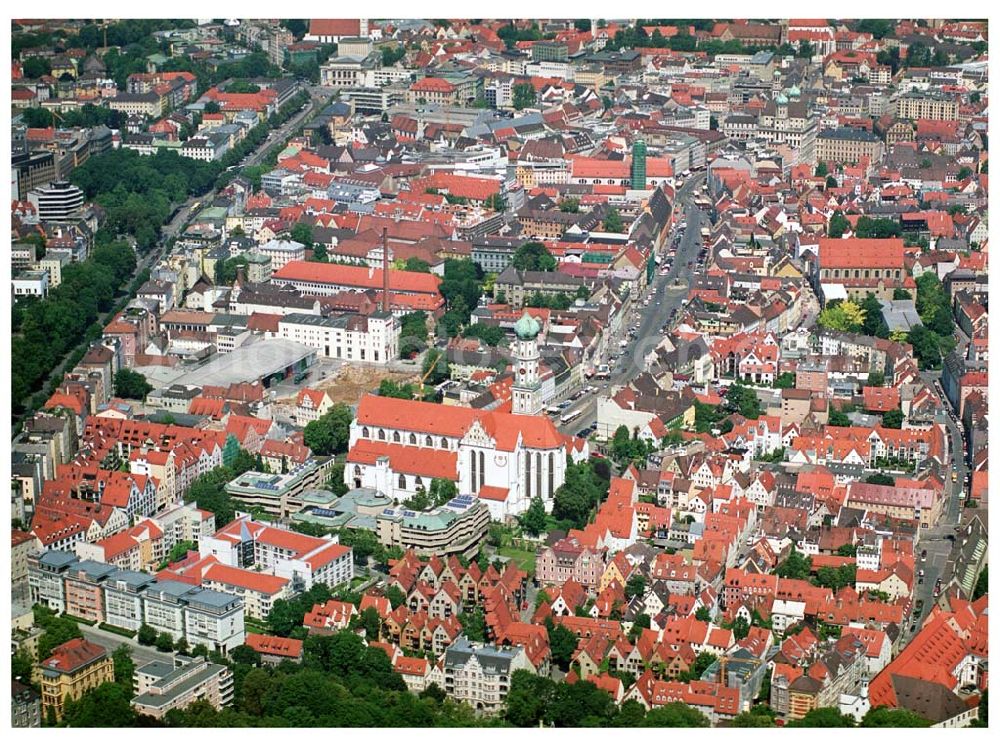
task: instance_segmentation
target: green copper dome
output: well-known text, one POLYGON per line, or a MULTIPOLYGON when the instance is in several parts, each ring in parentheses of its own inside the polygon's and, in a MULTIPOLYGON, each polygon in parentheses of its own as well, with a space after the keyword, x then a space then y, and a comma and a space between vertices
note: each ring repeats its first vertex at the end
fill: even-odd
POLYGON ((776 97, 775 102, 778 104, 788 104, 788 97, 781 93, 776 97))
POLYGON ((514 330, 517 337, 522 340, 527 340, 534 339, 540 332, 541 326, 526 310, 522 317, 515 325, 514 330))
POLYGON ((798 86, 793 85, 792 87, 788 89, 788 95, 793 98, 797 98, 801 96, 801 92, 798 86))

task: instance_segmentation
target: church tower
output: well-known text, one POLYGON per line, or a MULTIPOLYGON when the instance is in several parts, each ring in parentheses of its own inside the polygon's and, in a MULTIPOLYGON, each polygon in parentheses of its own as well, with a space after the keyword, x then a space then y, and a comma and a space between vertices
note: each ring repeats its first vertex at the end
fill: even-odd
POLYGON ((542 326, 526 311, 515 325, 515 340, 513 352, 515 358, 514 383, 512 390, 512 410, 513 414, 537 415, 541 410, 539 367, 539 356, 537 338, 542 326))

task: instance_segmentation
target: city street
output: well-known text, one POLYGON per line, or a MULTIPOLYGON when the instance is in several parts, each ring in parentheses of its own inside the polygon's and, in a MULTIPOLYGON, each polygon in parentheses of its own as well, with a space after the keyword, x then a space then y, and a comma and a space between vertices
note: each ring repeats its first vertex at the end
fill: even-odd
POLYGON ((172 663, 174 654, 160 652, 152 647, 142 646, 138 644, 135 638, 128 638, 93 626, 79 625, 85 639, 105 647, 110 653, 123 644, 127 644, 132 650, 132 658, 137 668, 154 661, 172 663))
MULTIPOLYGON (((203 195, 190 197, 180 208, 171 220, 161 228, 161 242, 144 254, 138 254, 136 267, 131 278, 124 282, 112 302, 115 307, 127 297, 130 283, 144 271, 152 267, 166 254, 169 240, 178 236, 193 216, 195 206, 208 205, 214 200, 216 193, 214 189, 203 195)), ((245 160, 243 166, 250 166, 258 164, 276 143, 285 141, 300 126, 306 121, 316 107, 324 102, 326 98, 319 87, 306 87, 310 97, 308 106, 270 134, 268 138, 245 160)), ((53 379, 63 368, 74 351, 72 348, 53 368, 53 379)), ((21 404, 26 405, 30 397, 21 404)))
MULTIPOLYGON (((640 302, 634 302, 630 315, 623 326, 627 327, 639 322, 633 343, 625 349, 607 381, 592 380, 592 384, 597 386, 597 391, 586 394, 575 403, 571 409, 582 414, 559 428, 562 433, 572 434, 594 423, 596 419, 597 399, 634 378, 643 370, 643 358, 661 342, 663 335, 660 330, 675 310, 679 309, 687 296, 688 286, 685 278, 691 274, 686 263, 695 261, 702 245, 700 229, 709 219, 692 202, 694 188, 704 182, 704 173, 690 178, 678 191, 677 210, 682 211, 687 225, 668 274, 664 276, 656 273, 652 282, 653 294, 649 305, 644 307, 640 302), (675 283, 681 278, 681 284, 675 283)), ((672 232, 664 243, 668 248, 676 232, 672 232)), ((658 247, 658 252, 666 258, 663 247, 658 247)))
POLYGON ((918 630, 934 603, 934 586, 940 577, 943 584, 951 579, 942 578, 953 544, 949 537, 953 537, 960 523, 968 472, 965 457, 965 447, 961 429, 951 418, 951 407, 939 386, 940 371, 925 371, 920 374, 925 383, 935 389, 942 401, 943 406, 936 415, 935 422, 945 426, 948 441, 947 452, 950 468, 944 471, 944 488, 948 502, 941 520, 937 526, 923 531, 915 549, 917 570, 923 569, 925 575, 922 584, 915 578, 914 606, 919 602, 923 603, 919 616, 910 619, 904 627, 904 635, 908 641, 918 630), (952 480, 952 468, 957 474, 957 479, 952 480), (925 560, 920 559, 924 550, 928 554, 925 560), (915 630, 911 632, 910 627, 916 625, 915 630))

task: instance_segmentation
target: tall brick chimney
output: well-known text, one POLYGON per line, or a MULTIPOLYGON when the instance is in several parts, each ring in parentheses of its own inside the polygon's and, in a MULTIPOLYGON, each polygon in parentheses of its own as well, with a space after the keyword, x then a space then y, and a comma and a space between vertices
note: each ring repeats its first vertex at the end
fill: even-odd
POLYGON ((386 313, 391 313, 389 273, 388 247, 387 240, 387 228, 384 227, 382 233, 382 241, 383 257, 382 261, 383 283, 382 311, 386 313))

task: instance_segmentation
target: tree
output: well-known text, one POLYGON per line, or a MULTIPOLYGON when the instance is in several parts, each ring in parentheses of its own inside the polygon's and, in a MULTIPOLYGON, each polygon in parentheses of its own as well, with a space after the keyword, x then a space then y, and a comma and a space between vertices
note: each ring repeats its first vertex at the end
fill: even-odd
POLYGON ((174 643, 172 636, 166 632, 162 632, 157 637, 155 641, 155 646, 158 651, 165 652, 173 651, 174 643))
POLYGON ((760 402, 755 390, 744 386, 738 382, 734 382, 729 388, 726 394, 726 404, 732 410, 739 413, 744 417, 751 420, 759 418, 762 413, 760 402))
POLYGON ((977 581, 973 591, 973 600, 976 600, 985 595, 988 590, 988 563, 982 569, 977 578, 977 581))
POLYGON ((865 482, 871 484, 891 486, 895 486, 895 479, 890 475, 881 472, 870 475, 865 478, 865 482))
POLYGON ((393 67, 406 56, 406 48, 401 44, 392 46, 386 45, 381 48, 382 60, 383 67, 393 67))
POLYGON ((828 236, 832 238, 841 238, 844 233, 848 232, 851 228, 849 221, 845 218, 842 212, 838 210, 834 214, 830 219, 828 230, 828 236))
POLYGON ((883 728, 887 727, 896 728, 924 728, 932 725, 931 721, 911 711, 904 709, 891 709, 885 706, 877 706, 866 713, 861 722, 861 727, 883 728))
POLYGON ((505 197, 500 191, 488 197, 484 202, 484 208, 498 212, 502 212, 506 209, 507 205, 505 197))
POLYGON ((685 728, 706 727, 710 725, 708 718, 694 708, 683 703, 677 702, 671 702, 660 706, 654 707, 647 713, 646 717, 639 726, 650 728, 685 728))
POLYGON ((122 368, 115 374, 114 381, 114 387, 115 395, 122 398, 144 400, 146 396, 153 388, 147 381, 144 375, 127 368, 122 368))
POLYGON ((579 528, 585 525, 591 512, 607 495, 610 479, 602 476, 598 473, 598 466, 601 461, 597 459, 567 466, 564 482, 556 491, 553 500, 553 517, 559 520, 566 520, 579 528))
POLYGON ((860 238, 874 238, 881 239, 897 237, 901 236, 902 230, 899 222, 890 218, 873 218, 869 216, 861 216, 858 220, 855 226, 855 233, 860 238))
POLYGON ((829 172, 828 168, 826 163, 821 161, 817 165, 814 172, 814 176, 823 178, 827 176, 829 172))
POLYGON ((105 682, 96 688, 83 693, 79 700, 67 699, 64 708, 63 724, 73 728, 119 728, 135 726, 136 714, 131 705, 131 690, 116 682, 105 682))
POLYGON ((743 617, 736 617, 733 622, 731 629, 733 633, 735 640, 739 641, 746 637, 749 633, 750 627, 750 623, 746 621, 743 617))
POLYGON ((851 422, 846 413, 832 404, 831 404, 829 409, 828 418, 828 425, 839 427, 849 427, 851 422))
POLYGON ((404 270, 411 272, 415 272, 430 273, 430 265, 427 261, 417 257, 408 257, 404 265, 404 270))
POLYGON ((416 311, 400 317, 400 336, 401 356, 405 358, 411 358, 425 348, 428 335, 426 313, 422 311, 416 311))
POLYGON ((131 655, 132 648, 126 644, 123 644, 114 650, 112 656, 114 667, 114 672, 115 682, 122 686, 130 696, 133 694, 133 678, 135 670, 135 665, 131 655))
POLYGON ((519 83, 514 86, 512 90, 513 105, 516 110, 522 110, 535 104, 537 96, 534 86, 530 83, 519 83))
POLYGON ((500 327, 478 323, 466 327, 463 331, 463 336, 477 338, 487 345, 494 347, 500 344, 505 338, 505 333, 500 327))
POLYGON ((427 376, 425 384, 432 385, 436 385, 448 380, 449 374, 448 358, 444 351, 434 348, 429 348, 424 357, 421 369, 421 374, 427 376))
POLYGON ((421 694, 420 698, 428 698, 433 700, 439 704, 444 703, 447 696, 446 692, 435 682, 432 682, 421 694))
POLYGON ((859 332, 863 329, 865 318, 865 312, 859 305, 852 300, 848 299, 841 302, 835 302, 828 305, 819 315, 818 322, 823 327, 843 332, 859 332))
POLYGON ((508 722, 517 727, 526 728, 539 726, 542 722, 557 689, 556 683, 549 679, 535 675, 527 670, 520 669, 512 673, 510 680, 510 688, 505 703, 505 715, 508 722))
POLYGON ((368 607, 359 614, 359 625, 364 628, 366 640, 371 641, 378 640, 382 624, 382 620, 375 607, 368 607))
POLYGON ((553 627, 549 632, 551 656, 554 663, 565 671, 568 670, 569 666, 578 644, 578 639, 576 635, 563 625, 559 624, 553 627))
POLYGON ((538 242, 529 242, 520 246, 515 252, 512 258, 512 263, 515 268, 522 271, 552 271, 556 269, 558 263, 545 246, 538 242))
POLYGON ((883 387, 885 383, 885 377, 883 372, 879 371, 874 371, 870 373, 866 383, 867 386, 876 387, 883 387))
POLYGON ((889 330, 882 313, 881 303, 874 294, 868 293, 865 298, 860 307, 863 310, 864 318, 862 325, 862 332, 867 335, 876 336, 885 339, 889 338, 889 330))
POLYGON ((580 209, 580 202, 578 198, 569 197, 559 201, 558 206, 560 211, 573 214, 579 213, 580 209))
POLYGON ((467 322, 468 312, 476 308, 482 293, 482 281, 484 274, 481 268, 470 259, 457 260, 453 259, 446 259, 444 270, 444 277, 439 286, 439 291, 446 301, 449 310, 457 310, 463 318, 461 320, 462 324, 467 322))
POLYGON ((809 575, 811 567, 811 560, 807 557, 793 549, 786 560, 777 566, 775 571, 776 575, 782 578, 802 579, 806 579, 809 575))
POLYGON ((520 522, 523 529, 529 534, 536 537, 545 531, 547 517, 542 499, 536 496, 531 501, 528 510, 520 518, 520 522))
POLYGON ((730 723, 731 727, 742 728, 770 728, 776 726, 773 713, 756 713, 751 710, 743 712, 737 715, 730 723))
POLYGON ((385 595, 394 609, 401 606, 404 606, 406 602, 404 593, 394 586, 390 586, 385 590, 385 595))
POLYGON ((433 478, 430 484, 429 497, 432 507, 437 507, 445 505, 456 497, 458 493, 458 489, 454 481, 444 478, 433 478))
POLYGON ((331 455, 343 452, 349 442, 349 431, 353 416, 350 407, 342 403, 337 403, 326 414, 306 425, 304 432, 304 443, 315 453, 321 455, 331 455))
POLYGON ((914 325, 907 334, 906 340, 913 348, 914 355, 923 369, 936 369, 940 367, 942 361, 941 342, 937 334, 922 325, 914 325))
POLYGON ((707 651, 701 651, 694 660, 687 671, 682 673, 681 681, 688 682, 700 679, 704 673, 717 660, 717 656, 707 651))
POLYGON ((711 622, 711 616, 710 612, 707 607, 702 606, 698 608, 695 614, 695 618, 700 621, 707 622, 711 622))
POLYGON ((812 728, 818 727, 825 728, 852 727, 856 724, 852 716, 841 714, 838 708, 834 707, 812 709, 801 719, 789 721, 785 727, 812 728))
POLYGON ((474 606, 459 614, 459 621, 462 625, 463 634, 470 640, 484 642, 487 640, 487 630, 486 626, 485 613, 481 606, 474 606))
POLYGON ((410 400, 414 399, 414 385, 410 383, 401 384, 389 379, 383 379, 380 383, 378 391, 378 396, 410 400))
POLYGON ((898 429, 902 427, 904 419, 903 413, 899 408, 883 413, 882 420, 882 426, 885 428, 898 429))
POLYGON ((303 244, 306 249, 313 249, 313 227, 307 223, 301 222, 295 224, 292 228, 290 234, 290 240, 303 244))
POLYGON ((612 233, 624 233, 624 223, 617 208, 610 208, 603 221, 604 231, 612 233))
POLYGON ((51 74, 51 66, 48 60, 38 57, 30 57, 25 59, 22 65, 22 72, 25 78, 30 79, 37 79, 51 74))
POLYGON ((776 377, 773 383, 773 387, 778 389, 793 388, 795 387, 795 374, 792 372, 785 372, 776 377))
POLYGON ((625 592, 626 599, 631 599, 638 596, 642 596, 645 592, 646 588, 646 579, 641 573, 635 573, 626 581, 625 592))
POLYGON ((24 648, 18 648, 12 655, 12 663, 11 674, 12 678, 20 681, 24 684, 30 683, 33 667, 33 661, 29 652, 24 648))
POLYGON ((47 608, 36 604, 34 608, 36 624, 44 630, 38 641, 37 660, 42 661, 49 657, 55 648, 71 640, 82 637, 79 625, 73 620, 63 617, 57 617, 47 608))
POLYGON ((138 643, 144 646, 151 646, 155 644, 157 639, 157 634, 154 628, 143 622, 138 631, 138 643))
POLYGON ((242 644, 233 648, 229 653, 229 658, 236 664, 251 667, 260 667, 262 659, 259 652, 246 644, 242 644))

